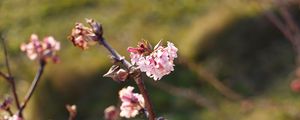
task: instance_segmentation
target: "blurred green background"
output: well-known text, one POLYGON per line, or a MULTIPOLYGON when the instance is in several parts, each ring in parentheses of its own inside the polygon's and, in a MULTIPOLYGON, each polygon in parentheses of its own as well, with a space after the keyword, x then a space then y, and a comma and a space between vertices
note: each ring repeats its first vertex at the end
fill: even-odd
MULTIPOLYGON (((176 67, 174 72, 155 83, 150 79, 146 79, 146 84, 157 115, 173 120, 300 120, 300 94, 291 91, 289 87, 290 81, 294 78, 293 73, 295 66, 295 54, 290 43, 284 37, 265 17, 259 3, 250 0, 144 0, 46 0, 0 0, 0 31, 3 32, 8 42, 10 63, 17 82, 17 89, 22 99, 33 78, 38 66, 37 62, 31 61, 19 50, 19 45, 27 41, 32 33, 38 34, 40 38, 51 35, 61 42, 62 48, 58 53, 62 62, 58 64, 48 64, 43 77, 25 113, 27 120, 64 120, 68 118, 68 113, 65 108, 65 104, 76 104, 78 109, 77 120, 98 120, 103 119, 103 112, 106 107, 118 104, 118 92, 122 87, 130 85, 136 86, 131 80, 125 84, 119 84, 108 78, 101 77, 111 66, 107 51, 100 46, 94 46, 85 51, 75 48, 67 38, 76 22, 84 22, 84 18, 92 18, 102 23, 104 27, 105 37, 114 48, 128 58, 127 47, 136 45, 142 38, 150 41, 153 45, 160 40, 173 42, 179 49, 179 57, 176 62, 176 67), (192 69, 181 61, 185 61, 200 65, 200 69, 204 69, 234 91, 248 100, 233 100, 223 95, 202 77, 197 74, 197 69, 192 69), (169 85, 184 94, 168 91, 169 85), (207 102, 199 102, 198 98, 207 102)), ((10 93, 7 81, 0 79, 0 96, 1 100, 10 93)), ((300 11, 296 6, 291 11, 298 21, 300 11)), ((5 72, 4 57, 1 52, 0 70, 5 72)), ((146 119, 141 115, 135 119, 146 119)))

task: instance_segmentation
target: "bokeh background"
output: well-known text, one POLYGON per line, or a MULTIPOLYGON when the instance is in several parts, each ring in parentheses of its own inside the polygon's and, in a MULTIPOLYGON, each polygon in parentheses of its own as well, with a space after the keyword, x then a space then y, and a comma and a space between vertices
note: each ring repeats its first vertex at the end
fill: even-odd
MULTIPOLYGON (((20 44, 27 41, 32 33, 38 34, 40 38, 51 35, 61 42, 62 47, 58 54, 62 61, 58 64, 48 64, 43 77, 25 113, 28 120, 66 120, 69 116, 65 108, 65 104, 76 104, 78 109, 77 120, 103 120, 103 112, 106 107, 119 104, 118 91, 125 86, 136 86, 132 80, 125 84, 119 84, 108 78, 101 77, 112 65, 108 57, 108 52, 100 46, 94 46, 85 51, 75 48, 67 38, 76 22, 84 22, 84 18, 92 18, 102 23, 104 27, 104 36, 115 49, 128 58, 127 46, 134 46, 142 39, 148 40, 154 45, 160 40, 173 42, 179 48, 179 57, 176 61, 175 71, 157 82, 145 77, 146 84, 157 115, 173 120, 300 120, 300 94, 292 91, 289 85, 294 78, 295 62, 295 53, 290 43, 282 34, 264 15, 266 10, 276 12, 276 8, 272 8, 272 4, 266 9, 262 8, 261 3, 253 0, 138 0, 12 0, 0 0, 0 30, 7 40, 9 51, 9 57, 13 73, 16 79, 19 96, 22 98, 30 85, 38 66, 37 61, 30 61, 19 49, 20 44)), ((9 84, 0 78, 0 100, 4 99, 5 96, 10 95, 9 84)), ((295 19, 299 21, 299 5, 293 5, 289 9, 295 19)), ((4 57, 1 52, 0 70, 5 72, 4 57)), ((142 115, 134 119, 145 119, 142 115)))

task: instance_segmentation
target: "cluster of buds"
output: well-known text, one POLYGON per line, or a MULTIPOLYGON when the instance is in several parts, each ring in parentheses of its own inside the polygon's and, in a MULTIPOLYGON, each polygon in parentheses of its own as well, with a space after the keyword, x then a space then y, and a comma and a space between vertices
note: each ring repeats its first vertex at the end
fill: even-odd
POLYGON ((72 40, 73 45, 80 48, 84 50, 88 48, 88 43, 90 42, 94 42, 98 40, 98 37, 102 37, 103 31, 101 25, 100 25, 93 20, 91 19, 86 19, 86 22, 91 26, 89 27, 84 26, 82 23, 77 23, 75 24, 75 28, 72 29, 72 33, 71 34, 68 38, 71 42, 72 40))
POLYGON ((137 65, 137 66, 142 72, 146 72, 147 76, 154 79, 155 80, 160 80, 163 76, 168 74, 172 71, 174 70, 174 66, 175 66, 173 62, 176 57, 177 59, 177 53, 178 49, 175 47, 173 43, 169 42, 167 42, 167 46, 165 47, 162 46, 161 42, 160 42, 152 49, 151 45, 147 42, 145 41, 138 44, 138 47, 135 48, 131 47, 128 48, 128 52, 130 52, 131 62, 133 65, 137 65))
POLYGON ((134 87, 130 86, 126 87, 128 88, 123 88, 123 89, 119 91, 119 97, 122 103, 120 107, 121 113, 120 111, 120 116, 123 117, 130 118, 134 117, 139 114, 139 111, 143 109, 145 105, 144 99, 141 94, 135 93, 133 93, 134 87))
POLYGON ((33 60, 37 59, 46 61, 48 59, 52 59, 53 62, 56 63, 60 60, 56 54, 56 50, 57 52, 60 48, 60 43, 57 41, 51 36, 46 37, 42 40, 44 41, 39 41, 38 37, 36 34, 32 34, 30 38, 30 42, 26 44, 24 42, 20 47, 21 51, 25 52, 28 57, 32 60, 33 60))

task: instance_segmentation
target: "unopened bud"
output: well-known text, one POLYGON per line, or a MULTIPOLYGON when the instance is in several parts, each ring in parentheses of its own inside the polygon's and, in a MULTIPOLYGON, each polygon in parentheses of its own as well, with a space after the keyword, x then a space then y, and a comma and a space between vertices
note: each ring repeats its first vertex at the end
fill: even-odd
POLYGON ((106 74, 103 75, 103 77, 111 77, 114 81, 121 82, 125 81, 128 77, 129 74, 128 71, 127 71, 123 69, 119 67, 121 66, 113 65, 106 74))
POLYGON ((9 108, 12 103, 13 99, 10 97, 9 97, 5 98, 5 100, 1 103, 0 108, 0 109, 5 110, 9 109, 9 108))
POLYGON ((97 37, 102 37, 103 33, 103 30, 102 25, 96 22, 92 19, 86 19, 86 21, 92 28, 95 34, 99 36, 97 37))

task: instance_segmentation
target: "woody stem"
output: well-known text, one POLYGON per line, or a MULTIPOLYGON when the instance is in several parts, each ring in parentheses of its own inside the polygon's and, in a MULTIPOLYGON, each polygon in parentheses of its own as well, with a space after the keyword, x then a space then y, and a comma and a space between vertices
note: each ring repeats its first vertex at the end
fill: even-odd
POLYGON ((117 52, 107 43, 103 37, 98 37, 98 42, 106 48, 114 58, 116 60, 122 63, 128 70, 133 71, 133 78, 138 86, 139 90, 141 93, 145 101, 145 105, 146 109, 149 114, 148 119, 151 120, 155 120, 155 114, 153 110, 152 105, 150 101, 150 99, 147 92, 143 81, 140 74, 142 73, 134 67, 126 60, 117 52))

